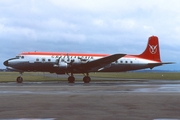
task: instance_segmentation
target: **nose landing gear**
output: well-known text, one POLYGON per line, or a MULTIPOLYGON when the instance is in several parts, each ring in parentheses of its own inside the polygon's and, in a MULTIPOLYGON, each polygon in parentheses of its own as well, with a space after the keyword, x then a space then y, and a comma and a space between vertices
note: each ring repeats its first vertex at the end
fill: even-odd
POLYGON ((16 82, 18 83, 22 83, 23 82, 22 73, 19 74, 21 75, 17 77, 16 82))
POLYGON ((17 82, 18 83, 22 83, 23 81, 23 79, 20 75, 19 78, 18 76, 16 80, 17 82))

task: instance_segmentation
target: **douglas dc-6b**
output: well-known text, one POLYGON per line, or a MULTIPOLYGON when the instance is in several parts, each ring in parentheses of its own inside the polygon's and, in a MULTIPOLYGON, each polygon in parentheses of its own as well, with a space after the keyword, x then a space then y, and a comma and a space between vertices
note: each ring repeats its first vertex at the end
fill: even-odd
POLYGON ((83 79, 84 83, 88 83, 92 80, 89 76, 90 71, 91 72, 119 72, 135 70, 143 69, 148 68, 153 69, 151 68, 165 64, 171 64, 171 62, 162 62, 161 63, 159 46, 158 37, 154 36, 150 36, 148 42, 147 46, 145 50, 145 51, 138 55, 118 54, 108 55, 110 54, 91 54, 75 53, 53 52, 23 52, 14 58, 9 59, 4 62, 4 64, 9 70, 16 71, 20 73, 20 76, 15 80, 19 83, 23 83, 22 73, 25 72, 47 72, 59 74, 67 74, 69 75, 68 80, 69 83, 74 83, 75 79, 74 74, 80 73, 84 74, 84 75, 83 79))

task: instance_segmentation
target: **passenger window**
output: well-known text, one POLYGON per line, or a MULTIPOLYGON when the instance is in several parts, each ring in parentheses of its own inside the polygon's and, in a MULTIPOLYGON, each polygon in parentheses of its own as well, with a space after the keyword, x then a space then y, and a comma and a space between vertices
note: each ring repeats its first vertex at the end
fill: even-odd
POLYGON ((52 61, 50 60, 52 59, 48 59, 48 62, 52 61))
POLYGON ((21 56, 22 59, 24 59, 24 56, 21 56))
POLYGON ((123 61, 120 61, 120 63, 123 63, 123 61))
POLYGON ((134 62, 131 61, 130 63, 132 64, 134 62))
POLYGON ((42 58, 42 62, 45 62, 45 58, 42 58))
POLYGON ((38 62, 39 60, 37 57, 36 61, 38 62))
POLYGON ((125 61, 125 63, 128 63, 128 61, 125 61))

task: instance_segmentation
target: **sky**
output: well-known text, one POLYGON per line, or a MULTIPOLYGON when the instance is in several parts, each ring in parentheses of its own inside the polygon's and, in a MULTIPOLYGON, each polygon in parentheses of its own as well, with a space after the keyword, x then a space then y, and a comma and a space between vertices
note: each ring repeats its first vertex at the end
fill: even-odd
POLYGON ((148 38, 153 35, 158 36, 160 44, 161 58, 162 62, 174 62, 177 64, 169 65, 165 65, 155 69, 172 70, 180 70, 180 27, 180 0, 104 0, 0 0, 0 69, 6 67, 2 64, 7 59, 15 57, 18 53, 29 51, 41 51, 64 52, 98 53, 103 53, 114 54, 118 53, 135 54, 139 54, 143 52, 146 47, 148 38))

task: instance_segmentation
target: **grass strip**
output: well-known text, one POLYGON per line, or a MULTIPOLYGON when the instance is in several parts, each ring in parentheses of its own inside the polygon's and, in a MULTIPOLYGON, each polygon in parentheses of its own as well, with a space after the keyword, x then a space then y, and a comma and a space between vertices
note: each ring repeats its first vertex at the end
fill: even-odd
MULTIPOLYGON (((121 72, 115 73, 115 72, 113 73, 90 73, 89 75, 90 77, 107 78, 111 78, 128 79, 139 79, 162 80, 180 80, 180 73, 176 72, 167 72, 162 73, 158 72, 121 72)), ((36 72, 25 72, 24 74, 23 72, 23 77, 24 81, 34 82, 51 81, 67 81, 68 75, 63 77, 61 77, 61 75, 52 74, 48 73, 36 72)), ((0 82, 12 82, 16 81, 16 79, 20 74, 17 72, 0 72, 0 82)), ((82 77, 84 76, 81 74, 77 74, 81 76, 83 76, 81 77, 77 77, 76 79, 78 82, 78 80, 82 81, 82 77)), ((92 80, 93 82, 93 79, 92 80)))

